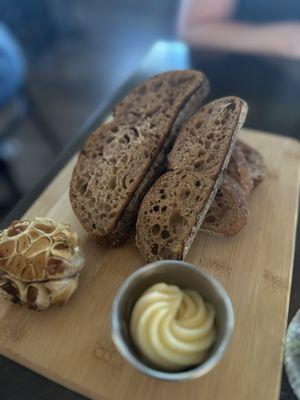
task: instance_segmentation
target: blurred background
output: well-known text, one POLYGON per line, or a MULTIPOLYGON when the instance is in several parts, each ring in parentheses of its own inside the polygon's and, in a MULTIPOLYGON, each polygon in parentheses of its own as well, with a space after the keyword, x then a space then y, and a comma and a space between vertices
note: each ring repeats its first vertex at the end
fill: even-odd
MULTIPOLYGON (((299 131, 300 55, 300 2, 296 0, 151 0, 0 0, 1 13, 0 26, 0 218, 4 217, 22 196, 30 191, 52 166, 61 152, 68 147, 87 119, 136 69, 155 42, 184 41, 188 47, 188 58, 192 68, 202 68, 212 82, 212 97, 231 94, 242 95, 250 104, 250 113, 246 125, 296 137, 299 131)), ((174 63, 173 69, 182 65, 174 63)))

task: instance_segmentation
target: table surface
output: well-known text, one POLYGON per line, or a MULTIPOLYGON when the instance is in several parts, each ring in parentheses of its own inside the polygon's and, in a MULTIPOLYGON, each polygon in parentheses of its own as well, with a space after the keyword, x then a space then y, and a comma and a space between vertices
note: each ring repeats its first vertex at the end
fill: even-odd
MULTIPOLYGON (((300 88, 300 69, 297 62, 280 59, 266 59, 262 57, 222 53, 203 53, 191 51, 180 43, 157 42, 137 70, 111 99, 102 104, 88 120, 82 130, 81 134, 77 136, 72 144, 59 158, 54 166, 32 192, 27 195, 7 217, 2 223, 2 227, 6 226, 11 220, 21 217, 42 191, 81 146, 87 135, 107 117, 115 103, 140 81, 164 70, 189 68, 202 69, 207 75, 212 83, 210 98, 228 95, 239 95, 248 101, 250 110, 246 126, 257 129, 261 129, 299 138, 300 120, 298 109, 300 88)), ((79 399, 83 397, 64 388, 0 356, 0 398, 11 399, 79 399)), ((299 236, 297 240, 289 315, 289 321, 300 305, 299 295, 297 291, 300 274, 299 270, 300 252, 299 236)), ((283 374, 281 393, 280 399, 296 399, 288 384, 285 374, 283 374)))

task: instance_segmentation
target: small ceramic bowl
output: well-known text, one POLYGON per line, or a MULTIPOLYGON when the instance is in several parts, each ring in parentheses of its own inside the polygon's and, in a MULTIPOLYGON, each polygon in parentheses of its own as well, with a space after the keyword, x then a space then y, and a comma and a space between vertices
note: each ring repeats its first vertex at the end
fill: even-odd
POLYGON ((181 381, 193 379, 203 376, 215 367, 222 358, 231 339, 234 325, 234 316, 231 302, 229 297, 223 287, 216 280, 200 268, 197 268, 183 261, 178 261, 166 260, 152 263, 136 271, 126 279, 115 298, 112 309, 112 338, 119 352, 127 361, 141 372, 154 378, 171 381, 181 381), (168 372, 154 368, 142 361, 139 356, 131 339, 129 331, 129 324, 132 310, 136 302, 145 290, 154 284, 160 282, 176 285, 183 289, 185 288, 197 290, 205 300, 214 306, 216 313, 216 318, 217 338, 206 359, 200 364, 184 371, 174 372, 168 372))

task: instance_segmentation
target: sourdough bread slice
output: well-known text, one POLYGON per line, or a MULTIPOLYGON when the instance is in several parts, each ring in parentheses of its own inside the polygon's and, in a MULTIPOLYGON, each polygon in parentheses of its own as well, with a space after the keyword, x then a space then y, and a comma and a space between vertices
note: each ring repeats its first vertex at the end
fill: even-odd
POLYGON ((260 183, 264 180, 267 174, 267 169, 265 164, 263 158, 259 152, 247 144, 240 140, 238 140, 236 146, 240 150, 241 150, 244 156, 251 174, 252 182, 253 180, 253 185, 252 190, 260 183))
POLYGON ((226 169, 235 144, 237 134, 245 120, 247 109, 246 103, 241 99, 234 97, 227 97, 211 102, 194 115, 181 131, 168 157, 168 168, 171 170, 159 178, 144 197, 138 214, 136 240, 138 248, 146 259, 150 261, 167 258, 172 259, 181 259, 185 257, 222 182, 224 170, 226 169))
MULTIPOLYGON (((176 71, 170 71, 159 74, 141 84, 134 89, 116 106, 113 112, 115 121, 124 122, 132 124, 150 118, 153 124, 161 125, 162 121, 175 120, 179 112, 183 109, 186 102, 190 100, 191 96, 199 94, 200 89, 200 100, 204 99, 208 93, 209 87, 208 81, 202 72, 193 70, 178 70, 176 71)), ((199 98, 196 97, 194 107, 186 107, 185 114, 189 112, 190 116, 200 109, 199 98)))
POLYGON ((121 244, 127 237, 130 229, 136 218, 139 205, 145 193, 162 171, 166 155, 183 123, 198 109, 201 102, 208 93, 208 82, 204 75, 197 71, 176 71, 162 74, 153 78, 139 86, 116 107, 115 118, 111 123, 105 124, 91 134, 80 154, 73 172, 70 188, 70 200, 75 213, 86 230, 104 243, 114 246, 121 244))
POLYGON ((220 164, 222 164, 226 156, 228 159, 225 166, 228 167, 228 162, 235 148, 234 146, 235 142, 231 142, 231 137, 234 130, 240 130, 245 118, 247 107, 246 103, 242 100, 236 97, 226 97, 211 102, 203 107, 194 117, 192 122, 187 124, 180 133, 171 151, 168 156, 168 169, 190 168, 199 171, 203 170, 218 173, 220 164), (228 144, 230 144, 230 154, 229 156, 227 150, 228 144))
POLYGON ((187 250, 185 250, 193 228, 197 225, 199 214, 204 212, 205 205, 207 204, 214 182, 210 175, 203 172, 194 171, 190 169, 181 169, 174 171, 170 171, 162 175, 149 190, 141 204, 137 224, 136 242, 139 249, 146 260, 151 261, 159 259, 182 259, 187 250))
POLYGON ((244 191, 247 198, 253 189, 253 181, 251 171, 245 157, 243 152, 240 147, 236 145, 231 157, 227 170, 227 174, 231 177, 237 182, 238 182, 244 191))
POLYGON ((232 178, 225 173, 222 184, 212 204, 207 213, 204 221, 200 229, 212 233, 224 236, 232 236, 238 233, 247 223, 249 213, 247 199, 244 191, 238 183, 232 178))
POLYGON ((267 173, 267 169, 262 157, 258 151, 240 140, 237 140, 235 149, 229 163, 228 170, 237 171, 234 175, 237 182, 231 178, 226 174, 223 182, 207 214, 201 229, 217 234, 225 236, 232 236, 236 234, 246 225, 248 217, 248 207, 246 197, 250 189, 253 190, 265 177, 267 173), (238 151, 243 153, 244 157, 242 158, 234 154, 238 151), (249 173, 253 184, 249 184, 249 173))

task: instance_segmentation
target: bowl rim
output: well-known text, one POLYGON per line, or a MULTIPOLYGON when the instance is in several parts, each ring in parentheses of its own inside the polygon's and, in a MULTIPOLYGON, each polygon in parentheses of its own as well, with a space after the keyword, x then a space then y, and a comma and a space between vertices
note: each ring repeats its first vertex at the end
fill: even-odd
POLYGON ((202 376, 206 374, 216 366, 222 358, 232 338, 234 326, 234 314, 231 300, 228 294, 218 280, 205 271, 202 267, 196 267, 188 262, 176 260, 159 260, 139 268, 127 277, 119 289, 114 299, 111 311, 111 337, 117 349, 124 359, 141 372, 148 376, 162 380, 173 381, 184 381, 194 379, 202 376), (199 274, 213 286, 215 291, 219 293, 222 300, 225 306, 226 312, 226 321, 225 332, 215 352, 199 365, 191 369, 177 372, 169 372, 155 369, 146 364, 133 354, 124 340, 121 331, 121 324, 118 315, 120 304, 129 286, 136 280, 138 276, 142 275, 147 272, 169 264, 181 267, 187 268, 199 274))

